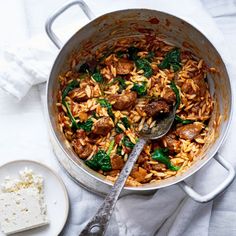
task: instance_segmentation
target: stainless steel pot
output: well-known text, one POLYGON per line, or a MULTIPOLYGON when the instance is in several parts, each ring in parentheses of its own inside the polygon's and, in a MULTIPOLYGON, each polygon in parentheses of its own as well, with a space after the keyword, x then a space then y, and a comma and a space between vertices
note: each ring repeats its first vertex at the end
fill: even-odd
POLYGON ((104 42, 112 42, 112 39, 120 37, 128 37, 134 35, 139 36, 146 32, 151 30, 156 32, 160 35, 164 35, 168 41, 173 43, 178 46, 187 48, 206 61, 208 65, 217 66, 217 72, 213 76, 208 78, 211 92, 215 97, 217 102, 210 122, 211 132, 215 132, 215 139, 205 145, 197 161, 184 173, 181 175, 164 180, 158 183, 146 184, 141 187, 125 187, 122 194, 136 193, 137 194, 146 194, 177 183, 193 200, 200 202, 206 202, 211 200, 226 189, 234 179, 235 171, 231 164, 226 161, 217 151, 222 144, 229 128, 232 112, 232 96, 230 80, 223 60, 214 46, 202 33, 190 24, 185 21, 174 16, 160 11, 145 9, 131 9, 112 12, 96 18, 94 16, 86 4, 83 1, 79 0, 67 4, 53 14, 48 20, 46 24, 46 30, 49 37, 52 41, 60 50, 52 68, 50 76, 47 85, 47 109, 51 134, 51 139, 55 153, 60 163, 71 177, 84 187, 89 190, 102 195, 107 194, 110 189, 112 183, 109 182, 101 175, 87 167, 76 155, 59 129, 57 120, 56 101, 56 97, 59 87, 57 78, 61 71, 66 70, 68 57, 73 50, 80 51, 86 48, 92 51, 98 45, 104 42), (213 191, 205 195, 200 194, 186 184, 185 179, 192 175, 207 163, 212 158, 219 162, 228 172, 226 179, 213 191), (63 47, 61 42, 54 33, 52 29, 52 24, 57 17, 67 9, 74 5, 79 5, 90 21, 90 22, 75 33, 67 42, 63 47), (217 127, 213 127, 215 122, 219 117, 220 114, 223 117, 217 127))

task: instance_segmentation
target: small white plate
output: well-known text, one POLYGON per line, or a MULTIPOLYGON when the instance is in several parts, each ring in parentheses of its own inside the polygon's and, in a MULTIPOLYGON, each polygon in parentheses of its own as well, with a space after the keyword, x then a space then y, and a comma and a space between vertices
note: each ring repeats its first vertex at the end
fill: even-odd
MULTIPOLYGON (((28 160, 18 160, 20 161, 15 161, 7 163, 0 167, 0 183, 2 183, 7 175, 14 178, 19 178, 19 171, 27 167, 33 170, 37 174, 42 174, 44 181, 44 193, 45 201, 47 205, 47 213, 49 221, 48 225, 37 228, 19 233, 17 233, 17 236, 55 236, 59 234, 63 228, 66 222, 68 216, 69 208, 69 201, 67 191, 63 182, 59 176, 52 170, 48 167, 40 163, 34 161, 28 160)), ((0 236, 4 235, 0 229, 0 236)))

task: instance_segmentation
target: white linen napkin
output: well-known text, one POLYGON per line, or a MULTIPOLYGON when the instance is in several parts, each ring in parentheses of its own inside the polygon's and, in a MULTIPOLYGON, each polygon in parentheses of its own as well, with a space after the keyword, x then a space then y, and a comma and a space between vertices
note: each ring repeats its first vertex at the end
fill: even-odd
MULTIPOLYGON (((193 235, 204 236, 212 232, 217 233, 212 229, 216 227, 216 220, 212 225, 211 218, 211 214, 214 210, 213 204, 220 204, 216 201, 205 204, 200 204, 195 202, 190 199, 176 186, 172 186, 158 191, 154 195, 148 196, 140 196, 136 195, 123 197, 118 201, 114 216, 108 230, 107 235, 137 235, 141 236, 156 235, 162 236, 168 235, 172 236, 176 235, 193 235)), ((13 47, 5 46, 4 55, 0 64, 0 86, 18 99, 24 97, 32 85, 44 82, 48 77, 50 69, 57 54, 57 49, 46 38, 46 36, 40 36, 31 40, 26 44, 13 47)), ((126 1, 122 0, 115 4, 109 4, 109 1, 103 0, 103 4, 107 6, 106 11, 127 8, 139 7, 154 8, 168 12, 188 20, 204 32, 219 48, 221 53, 227 62, 231 76, 235 75, 234 72, 235 67, 229 66, 230 59, 227 51, 223 48, 224 40, 212 20, 206 12, 200 2, 196 0, 184 0, 180 2, 177 0, 172 0, 167 2, 163 0, 147 1, 126 1)), ((58 168, 62 177, 68 187, 71 203, 71 213, 65 229, 63 235, 73 236, 78 234, 86 224, 89 219, 95 212, 101 203, 102 199, 78 186, 66 176, 64 172, 58 168)), ((213 160, 190 179, 195 189, 202 193, 207 193, 216 186, 225 176, 223 169, 213 160)), ((228 139, 228 143, 221 150, 225 157, 229 160, 236 166, 236 162, 230 154, 236 152, 236 146, 232 145, 235 135, 231 132, 228 139)), ((103 8, 96 8, 98 2, 90 0, 89 5, 97 16, 105 12, 103 8)), ((224 205, 225 213, 229 211, 232 204, 236 205, 236 200, 231 196, 226 193, 228 204, 224 205)), ((228 215, 227 219, 233 221, 233 216, 228 215)), ((236 231, 236 227, 233 225, 231 229, 236 231)), ((57 163, 52 161, 53 165, 57 163)))

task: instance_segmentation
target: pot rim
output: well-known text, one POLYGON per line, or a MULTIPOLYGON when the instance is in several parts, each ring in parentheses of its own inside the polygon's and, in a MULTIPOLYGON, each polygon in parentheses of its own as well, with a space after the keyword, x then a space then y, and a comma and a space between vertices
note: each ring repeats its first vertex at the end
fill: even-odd
POLYGON ((195 169, 188 173, 187 174, 188 170, 183 173, 177 177, 171 177, 171 181, 164 183, 159 182, 158 185, 143 184, 142 186, 138 187, 124 187, 125 190, 129 190, 133 192, 133 193, 137 193, 141 191, 146 191, 155 190, 170 186, 178 183, 182 181, 191 176, 199 170, 211 160, 225 141, 229 128, 231 124, 233 112, 233 95, 231 78, 230 78, 226 64, 225 58, 221 56, 217 47, 193 22, 189 22, 185 19, 163 11, 159 11, 154 9, 140 8, 134 8, 130 9, 120 10, 109 12, 93 19, 86 24, 74 33, 60 49, 51 69, 48 81, 46 87, 46 115, 49 125, 51 131, 55 140, 60 148, 67 157, 79 168, 86 174, 95 179, 101 183, 109 186, 113 186, 113 183, 109 181, 101 178, 103 175, 99 174, 96 176, 92 173, 96 171, 89 172, 84 168, 78 165, 78 164, 71 156, 63 146, 59 139, 59 138, 54 129, 52 123, 50 115, 49 104, 49 82, 54 79, 52 77, 52 72, 56 62, 60 57, 62 52, 71 41, 72 38, 77 36, 78 32, 88 26, 90 23, 98 19, 111 14, 116 13, 127 11, 140 11, 145 10, 150 11, 154 11, 157 13, 164 14, 168 17, 175 17, 178 21, 182 21, 186 24, 191 27, 201 35, 214 49, 221 59, 223 65, 226 69, 226 73, 229 81, 229 94, 230 92, 229 101, 230 99, 229 108, 229 114, 228 118, 226 122, 226 126, 224 131, 220 131, 221 135, 220 135, 218 144, 212 152, 211 156, 207 158, 201 160, 201 162, 195 169), (100 175, 101 177, 97 177, 100 175))

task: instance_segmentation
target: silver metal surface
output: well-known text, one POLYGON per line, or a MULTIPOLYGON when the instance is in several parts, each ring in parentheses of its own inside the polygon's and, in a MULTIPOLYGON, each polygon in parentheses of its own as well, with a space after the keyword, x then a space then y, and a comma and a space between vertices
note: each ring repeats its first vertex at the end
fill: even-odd
POLYGON ((130 174, 132 169, 144 147, 146 143, 149 139, 158 139, 162 137, 167 134, 171 127, 173 123, 175 117, 176 109, 176 105, 172 110, 167 116, 162 118, 157 124, 156 126, 150 129, 145 127, 140 132, 141 135, 138 141, 135 145, 126 163, 113 186, 110 192, 106 197, 103 203, 93 218, 89 222, 83 230, 79 236, 86 236, 98 235, 104 235, 110 220, 113 211, 116 203, 124 186, 126 181, 130 174), (96 229, 96 232, 93 231, 96 229))
POLYGON ((198 202, 204 203, 208 202, 212 200, 225 190, 232 182, 234 179, 235 175, 235 171, 232 165, 223 158, 220 154, 216 154, 214 158, 228 171, 228 175, 226 179, 215 189, 211 192, 207 194, 203 195, 198 193, 183 181, 177 184, 192 198, 192 199, 198 202))
MULTIPOLYGON (((191 51, 203 59, 210 66, 217 67, 217 73, 213 74, 208 77, 211 94, 215 97, 216 103, 209 126, 211 132, 213 129, 213 125, 220 115, 222 116, 219 126, 216 130, 215 140, 206 144, 197 160, 187 171, 180 175, 155 183, 145 184, 140 187, 124 187, 121 194, 123 195, 132 193, 141 194, 153 193, 158 189, 178 183, 184 180, 196 172, 210 160, 214 156, 225 139, 229 127, 232 114, 232 94, 230 80, 223 60, 214 46, 200 31, 185 21, 172 15, 159 11, 144 9, 131 9, 112 12, 99 17, 92 21, 75 33, 63 47, 60 51, 53 66, 47 86, 47 108, 49 124, 54 150, 60 163, 77 182, 94 192, 105 195, 111 190, 112 183, 105 179, 105 177, 90 169, 78 158, 60 130, 57 119, 56 102, 56 97, 59 87, 57 79, 59 74, 63 71, 67 69, 67 60, 72 51, 76 50, 79 52, 85 48, 94 52, 99 45, 105 42, 112 44, 112 40, 121 37, 143 37, 143 32, 139 29, 146 29, 151 30, 171 43, 191 51), (150 19, 157 19, 156 24, 150 23, 150 19)), ((221 187, 218 192, 223 191, 225 186, 221 187)), ((82 58, 86 62, 86 57, 82 58)))
POLYGON ((141 137, 134 147, 130 155, 117 180, 112 187, 110 192, 106 197, 103 203, 100 207, 95 215, 89 222, 79 235, 82 236, 92 236, 96 235, 99 236, 104 235, 106 230, 113 211, 115 207, 115 205, 128 177, 133 167, 133 166, 136 162, 138 157, 142 151, 144 146, 145 145, 147 140, 142 138, 141 137), (96 230, 96 232, 93 231, 96 230))
POLYGON ((95 17, 93 13, 92 13, 90 9, 84 1, 80 0, 75 0, 77 1, 73 1, 66 4, 59 9, 54 12, 48 19, 45 25, 45 29, 48 36, 58 49, 60 49, 61 48, 63 44, 62 43, 55 33, 53 32, 52 27, 53 24, 57 17, 59 16, 69 8, 75 5, 79 5, 80 7, 88 18, 90 20, 94 18, 95 17))

